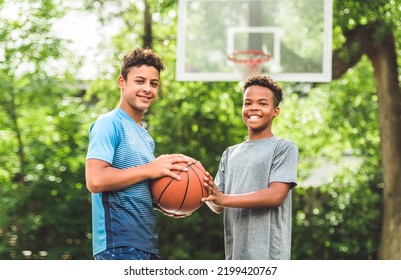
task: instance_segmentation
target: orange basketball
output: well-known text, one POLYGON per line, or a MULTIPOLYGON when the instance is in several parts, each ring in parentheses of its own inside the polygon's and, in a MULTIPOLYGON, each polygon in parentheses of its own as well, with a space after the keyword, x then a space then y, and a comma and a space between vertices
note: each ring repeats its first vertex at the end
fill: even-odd
POLYGON ((177 163, 188 167, 188 171, 175 171, 181 178, 181 180, 176 180, 167 176, 151 181, 151 191, 154 202, 160 206, 165 211, 172 214, 189 214, 195 211, 201 207, 203 203, 200 198, 208 196, 207 191, 204 185, 205 170, 201 164, 199 162, 191 164, 181 163, 177 163))

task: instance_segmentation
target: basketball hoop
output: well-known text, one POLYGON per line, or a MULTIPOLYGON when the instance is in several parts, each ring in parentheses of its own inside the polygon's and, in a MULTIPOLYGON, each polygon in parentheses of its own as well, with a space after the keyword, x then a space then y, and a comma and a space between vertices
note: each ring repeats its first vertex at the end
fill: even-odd
POLYGON ((270 54, 259 50, 239 50, 234 52, 227 58, 235 63, 236 63, 242 74, 244 79, 254 75, 257 75, 261 73, 263 63, 270 61, 271 56, 270 54))

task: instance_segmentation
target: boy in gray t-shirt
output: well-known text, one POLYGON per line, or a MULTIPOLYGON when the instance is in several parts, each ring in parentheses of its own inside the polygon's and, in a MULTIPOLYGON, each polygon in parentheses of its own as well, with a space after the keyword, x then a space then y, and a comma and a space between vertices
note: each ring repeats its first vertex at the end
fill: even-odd
POLYGON ((296 145, 291 141, 274 136, 272 132, 272 120, 279 115, 279 105, 283 97, 281 87, 268 76, 254 76, 245 81, 242 114, 243 121, 248 128, 248 139, 242 143, 229 147, 224 151, 215 180, 208 173, 205 179, 205 185, 209 191, 209 196, 203 200, 215 213, 224 213, 225 259, 247 260, 266 259, 290 259, 291 251, 292 197, 292 189, 297 183, 298 150, 296 145))

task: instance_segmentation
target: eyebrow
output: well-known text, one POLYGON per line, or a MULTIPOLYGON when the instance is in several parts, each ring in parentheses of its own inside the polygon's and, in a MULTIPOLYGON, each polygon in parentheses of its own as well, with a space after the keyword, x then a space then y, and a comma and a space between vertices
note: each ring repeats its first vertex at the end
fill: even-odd
MULTIPOLYGON (((270 102, 270 100, 266 98, 260 98, 262 99, 257 99, 257 101, 266 101, 270 102)), ((245 99, 243 100, 245 101, 252 101, 252 99, 247 98, 245 99)))
MULTIPOLYGON (((145 79, 145 80, 148 78, 139 75, 138 76, 134 76, 134 79, 139 79, 137 78, 141 79, 145 79)), ((156 78, 157 79, 151 79, 151 81, 160 81, 160 80, 156 78)))

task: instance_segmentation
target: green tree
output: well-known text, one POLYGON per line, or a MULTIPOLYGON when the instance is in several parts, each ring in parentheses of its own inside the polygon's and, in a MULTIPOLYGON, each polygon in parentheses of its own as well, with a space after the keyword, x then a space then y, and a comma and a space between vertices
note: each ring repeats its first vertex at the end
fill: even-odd
POLYGON ((61 61, 68 56, 61 41, 51 33, 51 27, 54 20, 63 14, 63 8, 50 1, 3 1, 0 10, 5 15, 0 20, 1 29, 0 34, 0 91, 0 131, 2 142, 0 149, 0 202, 1 206, 0 227, 0 255, 2 259, 43 259, 84 258, 87 253, 82 248, 88 247, 87 237, 90 233, 90 207, 84 183, 83 158, 82 152, 86 145, 86 135, 82 135, 81 124, 86 121, 82 116, 85 109, 81 101, 77 87, 73 86, 73 78, 61 61))
POLYGON ((341 78, 333 82, 303 89, 299 84, 286 89, 292 92, 284 101, 280 116, 276 121, 276 133, 287 136, 298 144, 300 151, 299 175, 300 187, 295 188, 294 203, 293 244, 292 259, 378 259, 381 222, 381 199, 382 185, 379 148, 380 142, 377 114, 377 97, 373 79, 365 79, 373 74, 373 68, 365 57, 341 78), (320 159, 325 159, 336 164, 338 170, 324 181, 316 182, 320 185, 308 185, 305 179, 309 177, 311 168, 318 167, 326 163, 320 159), (350 165, 349 158, 358 158, 357 164, 350 165))
POLYGON ((342 35, 342 41, 337 39, 333 59, 333 78, 337 79, 347 70, 355 65, 365 55, 370 59, 374 69, 374 77, 376 85, 378 99, 378 114, 381 142, 381 160, 384 186, 383 191, 383 218, 380 251, 380 259, 401 259, 401 244, 400 240, 401 224, 401 189, 400 185, 401 163, 401 130, 401 92, 399 76, 399 63, 400 51, 399 40, 401 36, 399 27, 401 15, 401 4, 397 1, 382 0, 378 1, 366 1, 336 0, 334 7, 338 14, 335 18, 335 35, 342 35))
MULTIPOLYGON (((242 98, 239 83, 176 82, 175 77, 177 10, 178 0, 147 0, 130 2, 117 0, 103 1, 83 1, 106 25, 117 16, 124 24, 110 43, 104 42, 100 47, 109 50, 110 56, 98 66, 99 74, 82 92, 78 90, 74 73, 75 61, 63 47, 63 43, 50 32, 51 23, 65 12, 62 6, 56 5, 51 1, 0 1, 0 12, 11 15, 0 19, 0 135, 0 212, 0 259, 51 258, 91 259, 90 193, 86 190, 84 179, 84 165, 89 125, 98 115, 115 107, 120 97, 116 82, 122 55, 135 46, 150 46, 165 59, 167 70, 163 72, 159 99, 147 114, 145 123, 156 142, 156 154, 182 152, 200 160, 210 173, 215 174, 221 154, 227 146, 242 141, 247 133, 240 116, 242 98), (10 7, 14 7, 13 13, 5 13, 10 7), (108 4, 121 9, 108 9, 108 4), (66 58, 70 64, 60 63, 66 58)), ((293 259, 399 259, 400 191, 397 179, 400 173, 399 108, 400 91, 398 78, 400 46, 400 5, 393 1, 366 1, 334 0, 334 25, 333 82, 324 84, 283 83, 285 97, 280 117, 275 120, 275 134, 292 139, 298 144, 300 151, 299 175, 301 180, 308 177, 310 169, 318 164, 317 158, 326 157, 341 164, 344 154, 350 151, 363 161, 357 170, 346 169, 319 188, 295 188, 294 204, 293 259)), ((167 259, 224 259, 222 215, 216 215, 204 206, 186 219, 172 219, 159 214, 160 246, 163 257, 167 259)))

